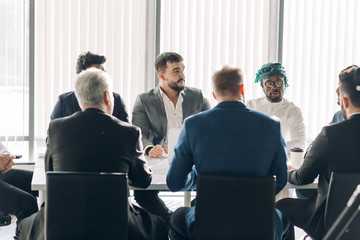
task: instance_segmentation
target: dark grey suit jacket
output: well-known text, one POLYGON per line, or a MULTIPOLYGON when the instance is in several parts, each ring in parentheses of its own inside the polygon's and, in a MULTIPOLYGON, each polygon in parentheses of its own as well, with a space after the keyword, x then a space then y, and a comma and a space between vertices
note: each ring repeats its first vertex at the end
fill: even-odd
MULTIPOLYGON (((59 95, 58 100, 55 105, 50 117, 51 120, 68 116, 72 115, 73 113, 81 111, 78 101, 73 90, 69 92, 59 95)), ((113 92, 114 100, 114 108, 113 113, 112 115, 123 121, 128 122, 129 122, 128 115, 124 101, 118 93, 113 92)))
POLYGON ((323 224, 325 208, 330 178, 332 172, 360 172, 360 156, 358 150, 360 143, 360 113, 352 116, 347 120, 324 127, 321 132, 314 141, 311 149, 307 154, 303 164, 298 170, 294 170, 289 173, 288 182, 299 185, 312 183, 318 175, 319 177, 317 195, 312 198, 308 199, 307 209, 300 210, 302 215, 307 214, 308 223, 304 223, 309 226, 309 231, 313 232, 317 234, 321 234, 323 230, 323 224))
MULTIPOLYGON (((151 145, 155 145, 159 144, 162 145, 167 135, 167 118, 164 105, 159 87, 158 85, 157 87, 145 93, 138 95, 135 101, 132 114, 132 124, 133 124, 141 128, 142 134, 142 140, 144 147, 151 145)), ((181 94, 183 98, 182 106, 183 110, 183 119, 194 114, 210 109, 210 103, 202 94, 201 90, 195 88, 185 87, 181 94)))

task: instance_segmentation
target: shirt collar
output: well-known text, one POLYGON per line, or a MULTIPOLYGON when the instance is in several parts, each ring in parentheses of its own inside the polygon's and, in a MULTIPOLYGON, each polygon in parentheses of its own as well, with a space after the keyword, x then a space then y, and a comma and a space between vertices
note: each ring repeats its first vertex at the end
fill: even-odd
MULTIPOLYGON (((162 90, 160 86, 159 87, 160 95, 162 96, 166 95, 164 96, 168 97, 162 90)), ((180 93, 179 98, 181 95, 185 95, 185 91, 183 89, 180 93)))

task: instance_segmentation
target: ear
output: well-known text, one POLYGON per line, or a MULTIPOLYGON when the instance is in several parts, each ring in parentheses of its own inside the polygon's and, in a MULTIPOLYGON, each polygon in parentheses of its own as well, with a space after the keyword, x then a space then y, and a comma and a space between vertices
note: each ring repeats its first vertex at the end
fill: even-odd
POLYGON ((245 96, 244 91, 244 84, 241 84, 240 87, 240 91, 243 96, 245 96))
POLYGON ((159 79, 164 80, 165 82, 165 77, 163 73, 164 72, 159 72, 158 75, 159 79))
POLYGON ((106 91, 104 94, 104 101, 106 105, 110 105, 111 104, 110 95, 109 91, 106 91))
POLYGON ((215 100, 217 100, 216 96, 214 91, 213 90, 212 94, 215 100))

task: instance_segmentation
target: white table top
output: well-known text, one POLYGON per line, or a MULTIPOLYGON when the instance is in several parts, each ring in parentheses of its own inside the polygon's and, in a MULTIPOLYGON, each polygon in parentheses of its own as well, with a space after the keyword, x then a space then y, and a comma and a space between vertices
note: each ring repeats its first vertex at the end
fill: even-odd
MULTIPOLYGON (((151 190, 160 190, 167 191, 169 190, 166 184, 166 175, 168 171, 169 167, 169 163, 167 158, 160 158, 158 159, 148 159, 148 163, 153 172, 152 180, 151 185, 146 189, 151 190)), ((34 172, 31 187, 32 190, 39 190, 44 191, 46 188, 46 181, 45 166, 44 157, 38 157, 35 163, 34 172)), ((317 189, 317 183, 313 183, 305 185, 296 185, 288 183, 285 187, 287 189, 317 189)))

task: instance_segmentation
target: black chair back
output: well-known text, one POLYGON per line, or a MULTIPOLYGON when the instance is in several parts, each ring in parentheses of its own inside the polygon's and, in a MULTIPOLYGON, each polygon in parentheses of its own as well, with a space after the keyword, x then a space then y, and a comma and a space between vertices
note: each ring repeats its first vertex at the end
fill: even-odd
MULTIPOLYGON (((349 199, 352 195, 360 182, 360 173, 332 173, 330 181, 328 194, 325 212, 325 233, 328 232, 330 228, 341 213, 345 208, 349 199)), ((341 239, 360 239, 360 216, 356 216, 348 228, 344 233, 341 239)))
POLYGON ((238 240, 243 239, 251 239, 274 240, 274 217, 275 211, 274 207, 275 191, 275 181, 274 177, 244 176, 235 176, 211 174, 199 174, 197 182, 197 192, 195 214, 195 235, 197 240, 223 240, 234 239, 238 240))
POLYGON ((347 204, 344 209, 336 220, 330 228, 326 235, 325 234, 324 240, 339 240, 348 229, 352 222, 356 217, 358 214, 360 210, 360 185, 358 185, 356 189, 352 195, 347 203, 347 204))
POLYGON ((70 172, 47 172, 45 204, 45 239, 49 240, 80 239, 128 239, 128 190, 127 175, 124 173, 92 173, 70 172))

